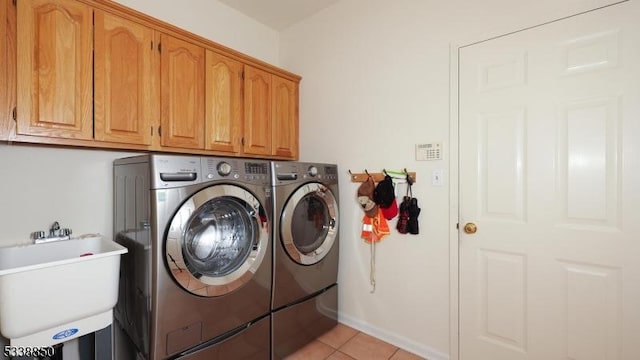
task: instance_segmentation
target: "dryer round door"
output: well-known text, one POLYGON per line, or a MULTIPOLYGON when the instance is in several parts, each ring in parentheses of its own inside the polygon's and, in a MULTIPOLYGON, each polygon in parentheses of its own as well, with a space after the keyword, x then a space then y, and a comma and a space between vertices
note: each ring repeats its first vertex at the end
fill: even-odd
POLYGON ((263 261, 268 246, 269 236, 269 227, 265 209, 258 199, 250 192, 238 186, 220 184, 203 189, 187 200, 178 210, 171 222, 166 239, 166 261, 172 276, 184 289, 196 295, 212 297, 227 294, 240 287, 251 279, 263 261))
POLYGON ((338 233, 338 204, 331 190, 320 183, 308 183, 297 189, 286 202, 281 215, 280 224, 281 241, 287 254, 297 263, 305 265, 312 265, 322 260, 331 250, 338 233))

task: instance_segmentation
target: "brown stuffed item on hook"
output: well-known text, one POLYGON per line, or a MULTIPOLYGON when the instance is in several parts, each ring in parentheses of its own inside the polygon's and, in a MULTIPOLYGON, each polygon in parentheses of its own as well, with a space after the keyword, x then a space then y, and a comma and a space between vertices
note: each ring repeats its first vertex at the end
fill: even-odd
POLYGON ((367 180, 360 185, 357 191, 357 196, 359 204, 361 205, 365 213, 368 217, 373 218, 377 216, 378 212, 378 206, 373 199, 373 195, 375 187, 375 183, 370 176, 367 180))

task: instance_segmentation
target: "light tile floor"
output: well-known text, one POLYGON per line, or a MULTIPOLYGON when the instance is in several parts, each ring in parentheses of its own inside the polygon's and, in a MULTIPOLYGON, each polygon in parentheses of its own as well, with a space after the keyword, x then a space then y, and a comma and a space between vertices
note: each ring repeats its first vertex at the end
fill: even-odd
POLYGON ((339 323, 336 327, 318 338, 293 354, 287 357, 286 360, 398 360, 427 360, 422 358, 376 338, 361 332, 343 324, 339 323))

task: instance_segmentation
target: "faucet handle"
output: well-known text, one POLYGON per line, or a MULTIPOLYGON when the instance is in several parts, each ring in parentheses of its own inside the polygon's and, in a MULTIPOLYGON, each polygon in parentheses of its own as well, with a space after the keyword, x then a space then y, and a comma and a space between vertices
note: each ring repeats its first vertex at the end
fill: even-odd
POLYGON ((72 230, 69 228, 62 228, 64 229, 60 229, 59 236, 70 236, 72 234, 72 230))
POLYGON ((31 233, 31 237, 33 240, 37 240, 45 238, 46 235, 44 231, 36 231, 31 233))

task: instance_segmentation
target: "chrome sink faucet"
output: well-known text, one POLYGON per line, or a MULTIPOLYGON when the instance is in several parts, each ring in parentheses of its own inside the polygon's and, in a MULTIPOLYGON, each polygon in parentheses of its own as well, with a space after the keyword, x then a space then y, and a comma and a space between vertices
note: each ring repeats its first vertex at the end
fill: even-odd
POLYGON ((49 230, 49 237, 53 237, 56 236, 57 232, 58 231, 60 230, 60 226, 58 221, 55 221, 51 226, 49 230))
POLYGON ((68 228, 61 228, 59 222, 55 221, 51 226, 49 230, 49 234, 48 237, 44 231, 38 231, 31 233, 31 237, 33 240, 34 244, 65 240, 69 240, 72 230, 68 228))

